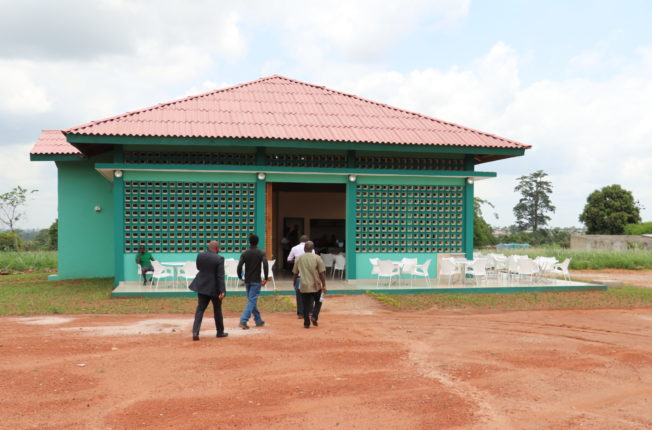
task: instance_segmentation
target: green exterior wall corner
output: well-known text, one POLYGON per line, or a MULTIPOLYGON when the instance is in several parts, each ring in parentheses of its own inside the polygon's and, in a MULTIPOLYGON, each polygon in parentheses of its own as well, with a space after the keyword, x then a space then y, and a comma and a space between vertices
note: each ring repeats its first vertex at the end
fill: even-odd
POLYGON ((112 185, 92 167, 97 160, 77 160, 75 161, 60 161, 56 163, 58 170, 58 217, 59 221, 58 242, 58 279, 99 278, 114 276, 114 222, 115 218, 112 185), (94 210, 99 207, 99 211, 94 210))

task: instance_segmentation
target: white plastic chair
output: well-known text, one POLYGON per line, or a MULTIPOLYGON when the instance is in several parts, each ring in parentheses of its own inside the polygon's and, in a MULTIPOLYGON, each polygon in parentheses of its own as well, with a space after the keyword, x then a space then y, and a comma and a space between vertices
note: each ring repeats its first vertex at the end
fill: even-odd
MULTIPOLYGON (((273 268, 275 264, 276 260, 276 259, 272 260, 268 260, 268 279, 271 278, 273 286, 273 290, 275 291, 276 289, 274 275, 273 268)), ((264 278, 264 269, 265 268, 261 267, 261 278, 264 278)), ((237 270, 237 266, 236 264, 236 268, 237 270)))
POLYGON ((152 265, 154 269, 152 276, 152 285, 156 278, 156 288, 158 288, 159 280, 167 278, 174 278, 174 273, 172 268, 165 267, 159 262, 155 260, 152 260, 152 265))
POLYGON ((518 274, 520 278, 530 276, 530 282, 533 282, 540 273, 540 268, 536 261, 529 259, 518 259, 518 274))
POLYGON ((379 273, 378 264, 379 259, 377 258, 369 258, 369 260, 372 266, 371 275, 377 274, 379 273))
POLYGON ((388 287, 391 287, 391 282, 393 277, 396 275, 400 283, 400 267, 394 262, 390 260, 378 260, 378 269, 377 288, 381 277, 385 277, 389 278, 388 287))
POLYGON ((426 285, 430 288, 430 282, 428 270, 429 270, 429 266, 432 260, 428 259, 423 264, 419 265, 415 265, 413 272, 412 270, 412 275, 415 276, 420 277, 424 277, 426 281, 426 285))
POLYGON ((568 268, 571 261, 571 258, 567 258, 561 263, 555 264, 552 269, 552 273, 556 275, 562 275, 565 280, 570 280, 570 274, 568 268))
POLYGON ((511 281, 512 277, 517 277, 518 275, 519 265, 518 263, 520 259, 518 255, 512 255, 507 258, 506 268, 508 277, 511 281))
POLYGON ((403 274, 407 274, 411 275, 410 282, 410 286, 411 286, 418 262, 417 258, 402 258, 400 265, 400 272, 403 274))
POLYGON ((325 265, 326 269, 326 273, 328 273, 329 268, 332 272, 333 271, 333 267, 335 260, 335 255, 333 254, 327 253, 320 254, 320 255, 325 265))
POLYGON ((144 275, 143 275, 142 270, 142 268, 140 264, 137 264, 137 269, 139 278, 138 278, 140 281, 140 276, 142 276, 144 277, 145 284, 147 282, 147 278, 146 277, 147 273, 153 273, 153 270, 150 270, 146 271, 144 275))
POLYGON ((485 284, 487 280, 487 274, 486 270, 487 258, 478 258, 470 264, 466 266, 465 275, 471 275, 475 281, 476 285, 479 285, 480 278, 484 278, 485 284))
POLYGON ((334 264, 332 274, 332 278, 336 277, 335 276, 335 272, 340 271, 340 279, 343 279, 344 276, 344 272, 346 264, 346 260, 344 256, 338 254, 334 256, 334 264))
POLYGON ((178 271, 178 277, 184 279, 186 283, 186 287, 189 288, 189 281, 191 281, 195 278, 198 273, 198 270, 194 261, 187 261, 178 271))
POLYGON ((539 265, 540 271, 540 277, 549 277, 554 265, 559 262, 553 257, 536 257, 534 261, 539 265))
POLYGON ((224 262, 225 276, 225 280, 227 288, 228 288, 230 280, 235 283, 235 288, 237 288, 239 280, 237 273, 237 269, 238 261, 231 258, 227 258, 224 262))
POLYGON ((458 275, 461 275, 461 271, 456 263, 451 259, 445 258, 441 260, 439 275, 439 277, 448 276, 449 278, 448 283, 449 287, 453 278, 458 275))

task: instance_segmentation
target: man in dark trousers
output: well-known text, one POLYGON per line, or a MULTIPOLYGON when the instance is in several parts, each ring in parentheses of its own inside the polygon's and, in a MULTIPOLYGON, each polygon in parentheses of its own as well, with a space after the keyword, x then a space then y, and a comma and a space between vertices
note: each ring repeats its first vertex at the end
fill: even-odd
POLYGON ((293 281, 295 282, 299 276, 301 277, 300 288, 303 304, 304 328, 310 328, 311 321, 314 326, 318 326, 318 320, 321 307, 322 306, 321 297, 326 292, 325 265, 322 259, 319 255, 313 253, 314 245, 313 241, 307 241, 304 248, 305 252, 295 260, 293 269, 294 277, 293 281))
POLYGON ((247 293, 248 301, 240 320, 239 327, 243 329, 249 329, 248 321, 253 313, 253 315, 256 327, 264 326, 264 322, 257 307, 257 301, 262 287, 267 283, 268 275, 268 262, 265 252, 258 248, 259 237, 253 234, 249 237, 250 248, 242 253, 237 267, 237 273, 239 278, 244 280, 247 293), (264 277, 261 281, 261 270, 264 277), (244 278, 243 275, 243 264, 244 266, 244 278))
POLYGON ((188 288, 198 293, 198 300, 193 327, 193 341, 198 341, 203 315, 209 303, 213 303, 214 316, 217 333, 215 337, 220 338, 227 337, 229 334, 224 332, 224 326, 221 305, 226 293, 225 283, 224 258, 218 254, 220 249, 220 244, 216 241, 211 241, 208 245, 208 250, 197 255, 196 265, 199 272, 188 288))

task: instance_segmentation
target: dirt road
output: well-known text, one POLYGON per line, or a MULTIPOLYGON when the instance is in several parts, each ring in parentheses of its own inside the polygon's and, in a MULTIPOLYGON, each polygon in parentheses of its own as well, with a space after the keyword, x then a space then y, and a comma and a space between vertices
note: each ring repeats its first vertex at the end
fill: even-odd
POLYGON ((613 269, 605 269, 601 270, 591 270, 571 271, 571 275, 573 279, 598 282, 615 281, 622 285, 628 285, 648 288, 652 288, 652 270, 635 270, 613 269))
POLYGON ((0 319, 0 428, 14 429, 37 428, 131 429, 138 428, 303 429, 436 429, 574 429, 582 426, 593 429, 646 429, 652 426, 652 310, 620 311, 556 311, 481 313, 433 311, 406 314, 385 312, 367 297, 330 297, 318 328, 307 329, 290 313, 268 315, 266 328, 238 331, 236 314, 227 315, 228 339, 215 339, 210 318, 204 322, 201 342, 190 341, 190 316, 67 316, 0 319))

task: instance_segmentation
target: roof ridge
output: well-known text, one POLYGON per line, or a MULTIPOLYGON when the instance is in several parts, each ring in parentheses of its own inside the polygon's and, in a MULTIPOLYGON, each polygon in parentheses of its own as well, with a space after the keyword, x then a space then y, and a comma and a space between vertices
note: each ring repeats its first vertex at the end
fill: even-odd
POLYGON ((530 145, 526 145, 520 142, 498 136, 491 133, 484 132, 470 127, 460 125, 452 122, 446 121, 427 115, 401 108, 396 107, 385 103, 379 102, 353 94, 329 88, 325 86, 321 86, 278 75, 274 75, 270 77, 279 77, 289 81, 313 87, 322 89, 341 95, 357 99, 364 102, 369 103, 412 115, 439 123, 491 137, 499 140, 524 146, 530 148, 530 145))
POLYGON ((155 110, 159 108, 212 95, 217 93, 224 92, 247 86, 277 77, 283 77, 279 75, 271 75, 247 82, 241 83, 224 88, 217 89, 202 93, 177 99, 169 102, 159 103, 155 105, 123 113, 99 120, 93 121, 76 126, 61 130, 64 134, 91 126, 92 125, 100 124, 146 112, 155 110))

